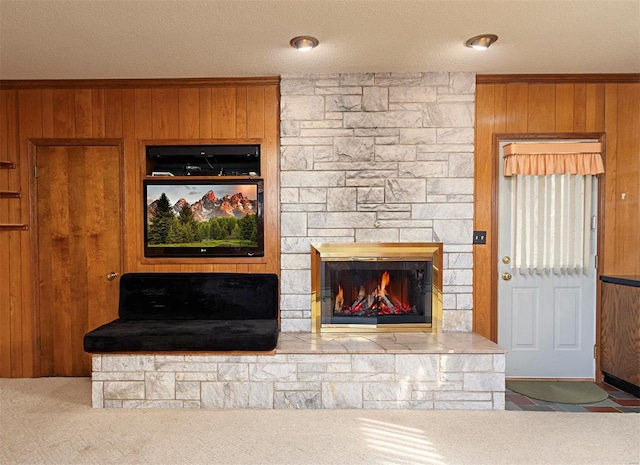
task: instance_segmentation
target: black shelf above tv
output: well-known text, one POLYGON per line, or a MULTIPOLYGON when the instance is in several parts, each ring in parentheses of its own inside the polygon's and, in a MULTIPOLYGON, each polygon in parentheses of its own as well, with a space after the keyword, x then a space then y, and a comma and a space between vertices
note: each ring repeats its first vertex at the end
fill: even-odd
POLYGON ((226 145, 160 145, 146 146, 146 176, 261 176, 261 153, 259 144, 251 144, 235 145, 230 144, 226 145))

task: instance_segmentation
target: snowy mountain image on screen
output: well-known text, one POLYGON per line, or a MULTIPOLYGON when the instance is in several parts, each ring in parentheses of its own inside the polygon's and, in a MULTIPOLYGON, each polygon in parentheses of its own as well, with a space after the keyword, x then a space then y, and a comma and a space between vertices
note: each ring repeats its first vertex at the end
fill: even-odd
MULTIPOLYGON (((230 195, 226 195, 222 197, 217 197, 213 190, 209 190, 202 198, 190 205, 184 198, 181 198, 173 205, 172 210, 177 217, 183 206, 185 205, 193 212, 195 221, 207 221, 213 218, 235 217, 239 219, 247 215, 255 215, 257 210, 257 200, 251 200, 240 192, 230 195)), ((148 218, 151 218, 155 213, 157 207, 158 199, 156 199, 147 206, 148 214, 148 218)))

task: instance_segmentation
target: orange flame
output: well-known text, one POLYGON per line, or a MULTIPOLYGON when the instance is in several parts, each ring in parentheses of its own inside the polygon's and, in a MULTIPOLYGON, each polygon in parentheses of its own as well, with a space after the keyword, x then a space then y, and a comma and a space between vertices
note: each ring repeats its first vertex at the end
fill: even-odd
POLYGON ((385 271, 382 275, 381 279, 379 295, 382 296, 386 295, 386 294, 385 290, 390 281, 390 277, 389 273, 385 271))
POLYGON ((341 286, 339 284, 338 287, 338 293, 336 294, 336 298, 334 308, 336 311, 341 310, 344 302, 343 290, 341 286))

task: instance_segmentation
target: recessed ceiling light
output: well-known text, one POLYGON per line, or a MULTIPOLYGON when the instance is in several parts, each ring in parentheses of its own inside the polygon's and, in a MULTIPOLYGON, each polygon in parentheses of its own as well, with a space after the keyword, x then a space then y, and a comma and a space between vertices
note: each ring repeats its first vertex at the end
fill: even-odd
POLYGON ((490 45, 491 45, 498 40, 498 36, 493 34, 482 34, 469 39, 465 42, 465 46, 473 48, 477 50, 484 50, 488 49, 490 45))
POLYGON ((319 43, 318 39, 310 36, 299 36, 292 39, 291 38, 290 45, 300 51, 305 52, 310 50, 317 46, 319 43))

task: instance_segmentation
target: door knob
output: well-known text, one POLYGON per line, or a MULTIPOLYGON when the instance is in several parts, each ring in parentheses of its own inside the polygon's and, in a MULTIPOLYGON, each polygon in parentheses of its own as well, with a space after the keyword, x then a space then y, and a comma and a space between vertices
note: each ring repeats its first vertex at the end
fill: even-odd
POLYGON ((111 272, 107 275, 107 279, 110 281, 113 281, 118 275, 119 274, 115 272, 111 272))
POLYGON ((512 274, 507 272, 506 272, 502 274, 502 279, 506 281, 508 281, 512 279, 512 274))

